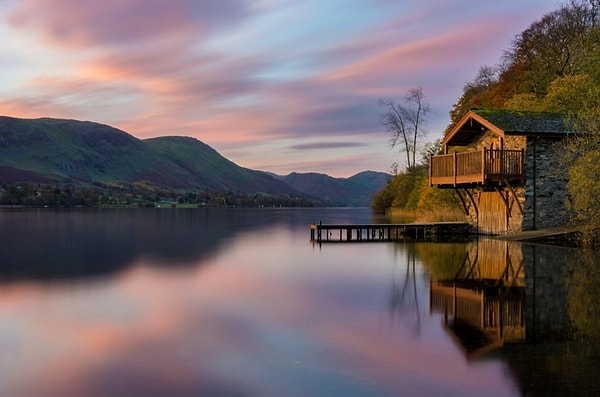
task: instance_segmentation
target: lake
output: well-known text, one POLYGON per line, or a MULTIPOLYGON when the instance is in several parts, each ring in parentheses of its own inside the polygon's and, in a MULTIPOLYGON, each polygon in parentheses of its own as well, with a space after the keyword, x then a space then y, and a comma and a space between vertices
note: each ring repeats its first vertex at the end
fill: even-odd
POLYGON ((310 243, 309 223, 365 223, 386 221, 372 217, 368 209, 241 209, 222 209, 0 210, 0 395, 13 397, 130 396, 532 396, 600 395, 600 326, 597 255, 577 250, 484 239, 450 243, 430 242, 310 243))

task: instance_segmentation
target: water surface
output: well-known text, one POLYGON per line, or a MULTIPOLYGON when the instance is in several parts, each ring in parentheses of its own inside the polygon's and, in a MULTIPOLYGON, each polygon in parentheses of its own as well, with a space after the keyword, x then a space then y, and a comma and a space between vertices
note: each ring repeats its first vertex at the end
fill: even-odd
MULTIPOLYGON (((0 212, 0 238, 2 250, 0 273, 0 389, 5 396, 190 396, 493 396, 548 395, 547 379, 557 364, 577 361, 566 353, 581 348, 581 371, 599 371, 597 350, 560 343, 511 346, 474 359, 448 330, 444 314, 430 307, 430 281, 457 270, 468 249, 466 244, 402 243, 310 244, 309 223, 380 223, 365 209, 167 209, 57 211, 42 209, 0 212), (436 266, 439 256, 450 264, 436 266)), ((584 394, 600 390, 592 379, 585 383, 576 375, 553 379, 555 395, 584 394)), ((584 292, 565 288, 566 293, 590 299, 584 292)), ((569 319, 569 301, 557 303, 569 319)), ((540 296, 541 281, 531 295, 540 296)))

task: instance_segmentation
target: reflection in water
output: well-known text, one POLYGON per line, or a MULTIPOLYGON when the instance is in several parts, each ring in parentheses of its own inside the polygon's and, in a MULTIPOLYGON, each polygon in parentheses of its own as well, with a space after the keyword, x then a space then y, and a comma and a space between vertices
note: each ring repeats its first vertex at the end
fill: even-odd
POLYGON ((584 250, 586 251, 580 251, 578 256, 570 256, 566 267, 569 275, 567 287, 568 307, 570 317, 579 331, 588 336, 600 337, 600 267, 598 263, 598 251, 584 250))
POLYGON ((432 313, 442 313, 444 326, 458 342, 468 358, 478 357, 502 346, 502 355, 518 382, 521 395, 543 396, 600 395, 600 380, 597 375, 600 368, 597 352, 600 348, 600 313, 598 309, 600 274, 597 253, 552 246, 530 245, 491 239, 481 239, 461 246, 429 243, 420 245, 420 256, 428 266, 431 274, 430 305, 432 313))
MULTIPOLYGON (((150 259, 154 264, 170 267, 195 265, 207 260, 238 234, 251 230, 257 233, 262 229, 278 224, 304 228, 310 223, 318 219, 333 223, 343 223, 356 216, 356 212, 340 210, 334 212, 326 209, 315 209, 310 211, 277 209, 204 209, 134 209, 60 210, 45 209, 29 210, 0 210, 0 241, 2 245, 2 262, 0 266, 0 282, 23 279, 58 279, 87 278, 111 274, 121 271, 130 263, 140 258, 150 259)), ((359 218, 361 222, 367 223, 370 216, 368 212, 359 218)))
POLYGON ((578 251, 488 240, 466 243, 421 243, 325 244, 317 249, 309 243, 309 223, 366 223, 372 221, 369 210, 325 209, 221 209, 165 210, 53 211, 0 211, 0 391, 12 397, 128 396, 133 395, 354 396, 443 395, 453 396, 590 395, 600 390, 598 344, 595 340, 547 343, 548 339, 597 334, 598 268, 595 257, 578 257, 578 251), (505 344, 483 360, 467 359, 487 351, 479 347, 467 349, 457 336, 466 334, 455 326, 462 322, 505 344), (538 343, 506 343, 523 334, 523 325, 527 339, 538 343))
POLYGON ((398 274, 394 272, 390 297, 390 311, 393 323, 400 320, 409 322, 413 332, 418 335, 421 330, 421 315, 419 307, 419 300, 416 273, 417 256, 414 244, 406 244, 405 274, 402 281, 402 273, 398 274))
POLYGON ((453 277, 448 279, 432 280, 430 288, 430 307, 433 312, 443 313, 445 326, 461 344, 468 357, 476 356, 501 346, 505 343, 523 342, 525 338, 524 309, 525 299, 523 261, 518 245, 498 240, 478 240, 467 245, 464 258, 453 277))

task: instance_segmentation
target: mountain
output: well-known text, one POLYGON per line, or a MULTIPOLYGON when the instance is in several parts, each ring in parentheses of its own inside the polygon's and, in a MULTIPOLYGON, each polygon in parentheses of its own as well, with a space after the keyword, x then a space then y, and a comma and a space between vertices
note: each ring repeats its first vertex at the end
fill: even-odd
POLYGON ((390 177, 390 174, 372 171, 365 171, 348 178, 335 178, 324 174, 316 173, 292 173, 286 176, 279 176, 280 179, 295 189, 299 191, 320 199, 324 205, 341 206, 369 206, 372 194, 382 189, 390 177))
POLYGON ((194 138, 173 136, 141 140, 123 131, 107 125, 86 121, 45 118, 37 119, 23 119, 0 116, 0 182, 26 182, 50 185, 67 183, 71 184, 119 187, 136 186, 146 188, 162 188, 172 190, 203 190, 248 193, 260 193, 309 198, 319 205, 352 206, 369 206, 372 193, 380 190, 389 178, 388 174, 366 171, 349 178, 334 178, 327 175, 314 173, 306 174, 293 173, 286 176, 279 176, 238 166, 204 143, 194 138))
POLYGON ((298 195, 299 193, 281 181, 260 172, 241 167, 223 157, 209 146, 193 138, 179 137, 169 137, 141 140, 113 127, 93 122, 44 118, 40 119, 23 119, 0 117, 0 180, 43 183, 59 183, 66 182, 84 184, 123 185, 135 185, 159 187, 173 189, 200 189, 242 192, 298 195))

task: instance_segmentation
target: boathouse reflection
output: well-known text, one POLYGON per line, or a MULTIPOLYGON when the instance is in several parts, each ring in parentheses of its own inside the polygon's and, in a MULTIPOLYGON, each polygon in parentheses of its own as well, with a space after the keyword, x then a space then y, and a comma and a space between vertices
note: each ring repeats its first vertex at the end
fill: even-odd
POLYGON ((487 238, 483 238, 463 244, 424 244, 419 246, 419 256, 430 271, 430 312, 443 314, 444 324, 462 344, 469 354, 479 353, 507 343, 564 339, 571 338, 581 326, 575 323, 576 316, 572 309, 578 302, 573 292, 581 282, 573 283, 584 262, 578 250, 562 247, 530 244, 487 238))
POLYGON ((430 312, 441 316, 444 327, 465 353, 467 359, 477 358, 503 345, 500 356, 507 363, 522 395, 543 396, 600 395, 600 378, 595 376, 598 372, 598 350, 600 346, 600 310, 597 304, 600 293, 597 287, 600 279, 597 251, 589 252, 579 249, 537 244, 529 244, 485 238, 463 244, 437 243, 425 243, 417 245, 418 255, 430 274, 430 312))
POLYGON ((522 253, 519 246, 505 241, 488 239, 473 242, 466 245, 464 258, 452 277, 430 280, 430 309, 432 313, 443 313, 443 325, 464 350, 468 357, 476 356, 507 343, 525 342, 525 282, 522 253))

